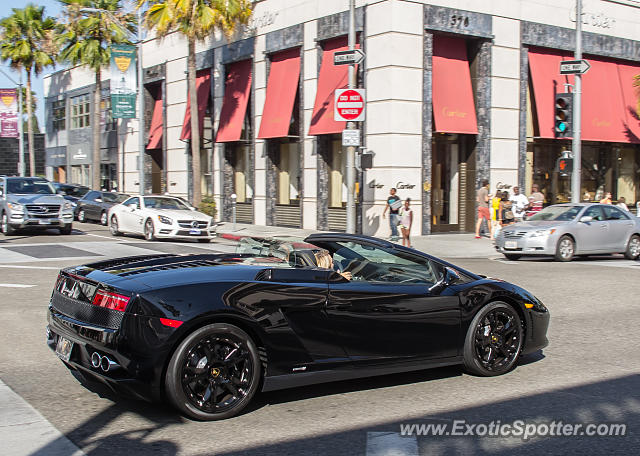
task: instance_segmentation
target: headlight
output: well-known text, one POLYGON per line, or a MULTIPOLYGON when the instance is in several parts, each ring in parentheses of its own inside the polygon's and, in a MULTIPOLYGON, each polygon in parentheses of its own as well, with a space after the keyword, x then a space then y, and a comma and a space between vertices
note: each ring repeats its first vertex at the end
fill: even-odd
POLYGON ((14 211, 19 212, 24 212, 24 208, 23 205, 17 203, 13 203, 9 202, 8 204, 7 202, 8 207, 14 211))
POLYGON ((158 219, 161 223, 169 225, 172 225, 173 222, 171 218, 165 216, 159 215, 158 214, 158 219))
POLYGON ((72 203, 70 202, 65 202, 63 205, 63 210, 70 210, 74 207, 72 203))
POLYGON ((531 236, 529 237, 538 237, 547 236, 552 234, 557 230, 552 228, 553 229, 547 229, 537 230, 529 235, 531 236))

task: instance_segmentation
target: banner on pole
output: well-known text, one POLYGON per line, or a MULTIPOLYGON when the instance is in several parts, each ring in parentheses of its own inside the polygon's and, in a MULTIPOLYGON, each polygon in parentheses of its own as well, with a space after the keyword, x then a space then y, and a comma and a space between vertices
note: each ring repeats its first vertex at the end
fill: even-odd
POLYGON ((136 74, 136 47, 129 45, 111 45, 111 52, 110 75, 111 73, 110 86, 112 118, 136 118, 136 95, 137 91, 136 74))
POLYGON ((19 138, 18 113, 18 96, 16 88, 12 89, 0 89, 0 137, 7 138, 19 138))

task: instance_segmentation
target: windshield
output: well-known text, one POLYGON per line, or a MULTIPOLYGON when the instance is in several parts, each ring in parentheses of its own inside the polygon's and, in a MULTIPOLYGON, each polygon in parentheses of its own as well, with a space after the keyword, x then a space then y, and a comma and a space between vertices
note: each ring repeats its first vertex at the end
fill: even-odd
POLYGON ((161 197, 144 197, 144 204, 146 208, 161 209, 184 210, 190 210, 189 206, 188 206, 181 201, 177 199, 173 198, 161 197))
POLYGON ((104 202, 115 203, 121 203, 131 196, 127 194, 110 193, 106 192, 104 193, 103 194, 103 200, 104 202))
POLYGON ((574 220, 583 207, 579 206, 557 206, 548 206, 526 220, 531 221, 569 221, 574 220))
POLYGON ((56 193, 53 187, 48 181, 44 180, 24 179, 16 178, 16 179, 7 179, 7 193, 12 194, 56 194, 56 193))

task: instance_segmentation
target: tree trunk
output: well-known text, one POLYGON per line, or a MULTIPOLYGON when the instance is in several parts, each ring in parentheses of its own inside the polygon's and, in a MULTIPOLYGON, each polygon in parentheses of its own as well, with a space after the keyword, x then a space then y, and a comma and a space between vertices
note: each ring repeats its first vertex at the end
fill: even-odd
POLYGON ((93 133, 93 144, 92 167, 92 190, 101 190, 101 71, 99 67, 96 72, 94 99, 94 109, 92 129, 93 133))
MULTIPOLYGON (((30 176, 33 177, 36 175, 35 163, 34 148, 34 139, 32 111, 32 103, 31 80, 31 72, 30 70, 25 73, 27 74, 26 89, 27 117, 28 116, 27 122, 28 142, 29 163, 30 169, 30 176)), ((20 113, 20 122, 22 122, 22 113, 20 113)))
POLYGON ((202 200, 201 183, 200 145, 199 117, 198 110, 196 78, 195 40, 190 38, 188 45, 188 88, 190 103, 191 133, 192 175, 192 204, 197 208, 202 200))

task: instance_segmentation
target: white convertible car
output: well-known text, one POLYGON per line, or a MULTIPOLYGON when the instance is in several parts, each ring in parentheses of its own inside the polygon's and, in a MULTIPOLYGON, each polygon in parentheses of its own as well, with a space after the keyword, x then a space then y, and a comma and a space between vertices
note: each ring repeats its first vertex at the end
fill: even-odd
POLYGON ((149 195, 151 196, 132 197, 112 207, 109 211, 109 223, 111 234, 115 236, 123 234, 143 234, 146 240, 152 240, 164 238, 196 239, 200 242, 209 242, 211 238, 215 236, 215 224, 210 216, 197 211, 179 198, 162 195, 149 195))

